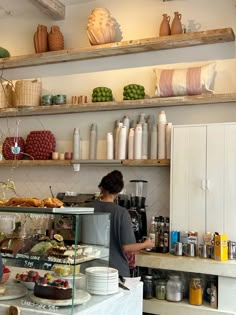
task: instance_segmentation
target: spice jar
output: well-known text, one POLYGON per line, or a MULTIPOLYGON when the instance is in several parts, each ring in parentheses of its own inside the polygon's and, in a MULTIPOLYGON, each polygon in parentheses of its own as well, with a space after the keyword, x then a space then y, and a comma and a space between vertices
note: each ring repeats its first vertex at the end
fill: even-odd
POLYGON ((170 274, 169 279, 167 282, 166 295, 166 299, 169 301, 178 302, 182 300, 183 298, 183 283, 179 275, 171 275, 170 274))
POLYGON ((167 282, 164 280, 158 280, 155 286, 155 297, 160 300, 165 300, 166 298, 166 286, 167 282))
POLYGON ((143 298, 145 299, 149 299, 153 298, 153 279, 152 275, 145 275, 143 279, 143 298))
POLYGON ((202 305, 203 295, 203 287, 202 280, 199 278, 193 278, 190 280, 189 293, 189 303, 193 305, 202 305))

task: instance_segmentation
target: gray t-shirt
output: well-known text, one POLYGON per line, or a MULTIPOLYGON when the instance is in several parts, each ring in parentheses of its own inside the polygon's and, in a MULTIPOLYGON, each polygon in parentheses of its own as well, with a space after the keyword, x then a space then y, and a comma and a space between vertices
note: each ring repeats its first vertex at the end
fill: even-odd
POLYGON ((119 270, 119 275, 125 277, 129 277, 130 273, 128 263, 122 247, 124 245, 132 244, 136 242, 135 236, 132 228, 130 215, 127 209, 116 204, 112 202, 94 201, 91 206, 94 207, 94 212, 100 212, 111 213, 110 239, 110 257, 109 266, 119 270))

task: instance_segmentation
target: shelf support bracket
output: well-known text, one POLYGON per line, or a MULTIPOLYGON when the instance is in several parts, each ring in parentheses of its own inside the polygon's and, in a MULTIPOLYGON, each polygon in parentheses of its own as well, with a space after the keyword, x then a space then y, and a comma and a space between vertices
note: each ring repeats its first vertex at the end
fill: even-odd
POLYGON ((32 3, 36 6, 42 11, 46 14, 53 18, 55 20, 64 20, 65 18, 65 6, 57 0, 31 0, 32 3))

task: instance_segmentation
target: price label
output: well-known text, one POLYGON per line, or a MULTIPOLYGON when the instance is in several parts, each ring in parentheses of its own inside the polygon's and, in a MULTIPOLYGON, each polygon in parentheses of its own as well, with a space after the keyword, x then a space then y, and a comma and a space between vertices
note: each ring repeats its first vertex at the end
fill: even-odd
POLYGON ((24 266, 29 268, 33 268, 34 264, 34 262, 32 261, 25 260, 24 262, 24 266))

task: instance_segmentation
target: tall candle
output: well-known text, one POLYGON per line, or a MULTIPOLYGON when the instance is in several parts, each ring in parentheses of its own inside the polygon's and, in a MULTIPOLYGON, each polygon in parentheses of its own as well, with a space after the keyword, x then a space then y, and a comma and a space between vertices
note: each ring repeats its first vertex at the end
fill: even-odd
POLYGON ((142 157, 142 128, 141 124, 137 124, 135 128, 134 139, 134 159, 141 159, 142 157))
POLYGON ((166 158, 169 159, 171 158, 171 138, 172 122, 171 124, 170 122, 166 124, 166 158))
POLYGON ((129 132, 128 145, 128 158, 129 160, 133 160, 134 158, 134 128, 130 128, 129 132))
POLYGON ((147 123, 143 123, 142 126, 142 159, 148 159, 148 127, 147 123))
POLYGON ((89 159, 94 160, 96 160, 97 142, 97 126, 96 124, 92 124, 90 130, 89 147, 89 159))
POLYGON ((79 160, 80 158, 80 133, 79 128, 74 128, 73 139, 73 159, 75 160, 79 160))
POLYGON ((151 142, 150 155, 150 159, 157 159, 157 127, 156 123, 154 123, 152 124, 151 133, 151 142))
POLYGON ((119 142, 118 155, 118 159, 125 160, 126 158, 126 150, 127 146, 126 133, 126 126, 122 126, 120 129, 119 134, 119 142))
POLYGON ((107 160, 113 160, 114 154, 114 150, 113 146, 114 146, 113 136, 112 132, 108 132, 107 135, 107 145, 106 143, 107 151, 107 160))

